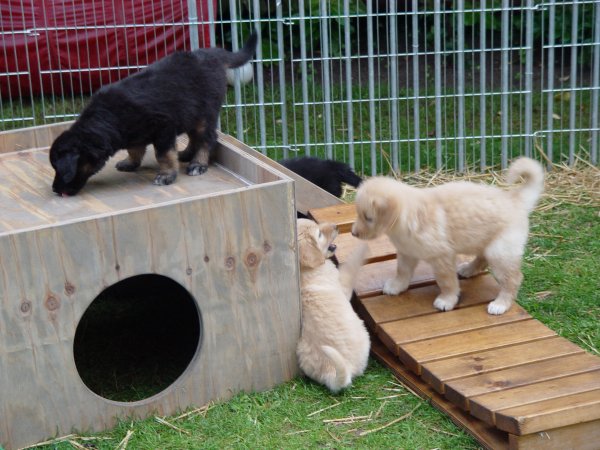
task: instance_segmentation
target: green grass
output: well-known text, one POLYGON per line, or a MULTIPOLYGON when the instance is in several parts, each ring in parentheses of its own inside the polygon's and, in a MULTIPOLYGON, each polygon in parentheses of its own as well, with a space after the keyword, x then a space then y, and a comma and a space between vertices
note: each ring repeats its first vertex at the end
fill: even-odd
MULTIPOLYGON (((324 387, 299 377, 266 392, 236 395, 233 399, 212 405, 205 413, 182 418, 166 417, 167 421, 183 431, 178 431, 151 418, 143 421, 122 421, 115 429, 92 436, 96 440, 76 442, 91 444, 100 449, 114 448, 133 429, 127 448, 146 449, 219 448, 419 448, 462 449, 479 448, 478 444, 426 401, 416 397, 397 383, 391 373, 375 361, 371 361, 364 376, 356 378, 353 387, 334 397, 324 387), (343 424, 325 421, 351 417, 370 416, 368 421, 343 424), (360 433, 386 425, 404 415, 408 417, 380 430, 364 435, 360 433), (319 413, 314 412, 336 405, 319 413)), ((523 264, 524 280, 518 300, 531 314, 561 335, 595 355, 600 347, 600 225, 597 193, 593 207, 556 202, 552 208, 534 212, 531 218, 531 234, 523 264)), ((72 449, 71 443, 63 442, 41 447, 45 449, 72 449)), ((549 193, 555 196, 563 193, 564 185, 549 193)))

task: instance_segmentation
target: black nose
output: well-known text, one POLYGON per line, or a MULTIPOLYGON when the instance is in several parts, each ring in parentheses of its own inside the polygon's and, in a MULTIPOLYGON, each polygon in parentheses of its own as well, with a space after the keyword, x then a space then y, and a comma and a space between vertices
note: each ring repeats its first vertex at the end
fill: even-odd
POLYGON ((331 253, 335 252, 335 251, 337 247, 335 244, 330 244, 328 247, 328 251, 333 252, 331 253))

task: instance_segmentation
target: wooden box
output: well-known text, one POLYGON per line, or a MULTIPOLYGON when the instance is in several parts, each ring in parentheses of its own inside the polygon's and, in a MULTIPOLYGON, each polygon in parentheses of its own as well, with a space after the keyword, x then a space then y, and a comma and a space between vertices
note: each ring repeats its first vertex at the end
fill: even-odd
POLYGON ((74 431, 97 431, 113 425, 118 417, 143 417, 151 414, 166 415, 186 408, 228 398, 240 391, 265 390, 298 374, 295 349, 300 330, 300 312, 293 180, 254 155, 245 145, 222 135, 216 161, 202 176, 190 177, 182 171, 175 184, 168 186, 151 185, 157 166, 150 151, 137 173, 120 173, 113 168, 119 154, 74 197, 62 198, 52 193, 51 184, 54 173, 48 161, 48 146, 63 127, 49 126, 0 134, 0 447, 15 448, 74 431), (181 376, 165 390, 145 400, 129 403, 108 400, 91 391, 81 380, 72 354, 76 327, 89 305, 105 288, 139 274, 162 274, 185 288, 194 297, 201 322, 202 336, 195 355, 181 376))

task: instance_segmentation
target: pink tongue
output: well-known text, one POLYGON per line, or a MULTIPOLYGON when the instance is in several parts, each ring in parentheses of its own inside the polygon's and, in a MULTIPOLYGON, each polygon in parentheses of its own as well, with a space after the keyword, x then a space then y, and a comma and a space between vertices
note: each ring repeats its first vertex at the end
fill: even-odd
POLYGON ((68 197, 70 196, 66 193, 62 193, 61 196, 64 197, 68 197))

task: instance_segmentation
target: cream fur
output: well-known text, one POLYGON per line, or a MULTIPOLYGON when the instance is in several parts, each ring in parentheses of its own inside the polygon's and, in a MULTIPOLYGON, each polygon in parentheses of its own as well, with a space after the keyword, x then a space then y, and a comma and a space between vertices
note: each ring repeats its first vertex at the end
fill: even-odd
POLYGON ((508 169, 507 180, 510 185, 522 177, 525 182, 513 189, 505 190, 496 187, 467 182, 453 182, 430 188, 416 188, 387 177, 375 177, 366 181, 359 187, 356 198, 357 218, 352 230, 352 234, 362 239, 373 239, 386 233, 397 249, 397 273, 395 278, 385 281, 383 293, 395 295, 407 289, 418 260, 424 260, 431 264, 441 292, 435 300, 434 306, 442 311, 453 310, 459 298, 459 284, 455 271, 457 254, 475 255, 474 260, 459 267, 458 274, 464 277, 473 276, 489 266, 501 288, 498 297, 488 305, 488 313, 493 314, 502 314, 509 309, 516 296, 522 280, 521 261, 528 235, 528 217, 543 191, 544 173, 540 163, 528 158, 518 158, 508 169))
POLYGON ((337 234, 337 228, 332 224, 317 225, 314 221, 306 219, 298 219, 298 247, 300 263, 302 311, 302 332, 297 348, 297 354, 300 367, 305 374, 314 380, 326 386, 335 393, 351 384, 353 378, 363 373, 367 365, 370 346, 370 339, 363 322, 354 311, 350 303, 354 281, 359 268, 363 262, 367 246, 362 244, 347 262, 338 268, 327 257, 332 255, 332 244, 337 234))

